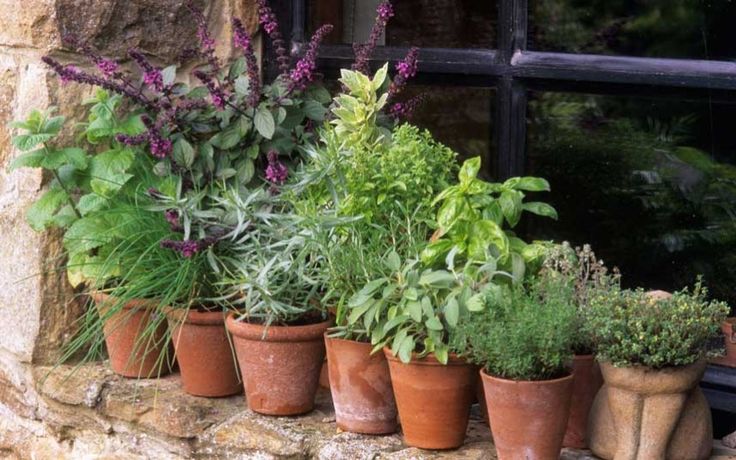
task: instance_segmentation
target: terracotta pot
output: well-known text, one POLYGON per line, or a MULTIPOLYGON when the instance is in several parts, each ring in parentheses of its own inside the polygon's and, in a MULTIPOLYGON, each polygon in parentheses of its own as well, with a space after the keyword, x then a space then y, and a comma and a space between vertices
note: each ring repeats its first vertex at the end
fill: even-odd
POLYGON ((121 307, 117 305, 117 299, 105 293, 96 291, 89 294, 96 304, 98 312, 103 320, 103 329, 111 367, 114 372, 122 376, 132 378, 151 378, 168 374, 171 370, 165 357, 163 364, 161 358, 168 345, 166 338, 167 327, 165 321, 161 321, 152 334, 145 332, 151 323, 153 311, 149 303, 144 300, 137 300, 131 301, 121 307), (111 313, 112 308, 118 310, 111 313))
POLYGON ((726 352, 725 356, 713 359, 712 362, 719 365, 732 367, 736 367, 736 317, 729 317, 722 323, 721 328, 724 338, 724 343, 726 352))
POLYGON ((477 379, 476 368, 455 356, 451 356, 447 365, 440 364, 433 355, 422 358, 413 357, 410 363, 406 364, 394 357, 389 349, 385 348, 384 353, 389 363, 390 373, 403 433, 405 443, 411 446, 426 449, 453 449, 461 446, 464 441, 477 379))
POLYGON ((239 379, 236 368, 235 354, 230 342, 225 325, 225 313, 221 311, 205 312, 170 308, 166 311, 176 355, 181 373, 181 380, 184 391, 195 396, 216 397, 228 396, 242 392, 242 384, 239 379))
POLYGON ((387 360, 382 353, 370 354, 372 348, 371 344, 329 337, 325 333, 325 341, 328 363, 330 387, 335 411, 337 427, 345 431, 367 434, 386 434, 395 432, 397 428, 397 412, 387 360))
POLYGON ((586 436, 588 421, 588 415, 596 395, 603 383, 602 377, 599 366, 592 355, 575 355, 572 368, 574 379, 569 419, 562 446, 581 449, 587 448, 586 436))
POLYGON ((330 325, 331 321, 303 326, 266 326, 237 321, 231 313, 226 320, 227 327, 232 335, 244 384, 248 407, 255 412, 268 415, 297 415, 312 411, 318 384, 320 371, 325 354, 323 334, 330 325))
POLYGON ((695 460, 708 458, 712 447, 712 431, 710 409, 700 389, 697 385, 705 370, 705 360, 690 365, 656 370, 641 366, 617 368, 605 362, 600 365, 605 383, 597 396, 590 413, 588 439, 591 450, 598 456, 606 459, 627 460, 642 459, 695 460))
POLYGON ((493 439, 499 460, 512 460, 516 459, 543 460, 559 458, 568 417, 573 386, 573 374, 558 379, 539 381, 517 381, 498 378, 481 371, 493 439))

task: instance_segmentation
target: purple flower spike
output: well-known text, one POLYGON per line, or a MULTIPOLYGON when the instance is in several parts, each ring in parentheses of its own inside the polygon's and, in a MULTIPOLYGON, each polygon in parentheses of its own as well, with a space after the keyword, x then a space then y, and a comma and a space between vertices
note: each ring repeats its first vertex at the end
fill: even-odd
POLYGON ((284 164, 278 159, 278 153, 274 150, 270 150, 267 156, 268 164, 265 173, 266 179, 272 183, 281 185, 285 182, 288 176, 288 170, 284 164))
POLYGON ((123 134, 117 134, 115 137, 116 140, 121 143, 129 146, 140 145, 148 140, 148 133, 142 133, 142 134, 131 136, 123 134))
POLYGON ((259 21, 270 38, 277 57, 276 59, 279 64, 280 74, 286 76, 289 72, 289 66, 290 58, 283 39, 280 32, 276 16, 268 4, 268 0, 257 0, 259 8, 258 12, 259 16, 259 21))
POLYGON ((369 67, 368 65, 369 59, 377 45, 379 39, 383 34, 390 18, 394 15, 392 3, 388 0, 384 0, 378 7, 376 11, 377 15, 367 43, 354 45, 355 57, 355 61, 351 68, 364 74, 369 74, 369 67))
POLYGON ((388 99, 390 100, 399 93, 400 93, 408 80, 416 75, 417 69, 418 54, 419 50, 415 47, 412 47, 409 51, 404 59, 396 64, 396 68, 397 74, 389 88, 389 94, 388 99))
POLYGON ((210 94, 212 102, 218 109, 223 110, 228 100, 228 96, 221 87, 218 87, 215 82, 210 75, 204 72, 200 71, 195 71, 194 76, 204 83, 208 90, 210 94))
POLYGON ((297 63, 295 67, 290 74, 290 81, 288 93, 295 89, 303 90, 309 82, 314 79, 314 72, 316 68, 316 63, 317 55, 320 44, 327 34, 331 33, 333 26, 328 24, 322 26, 315 32, 311 38, 305 54, 297 63))
POLYGON ((401 102, 393 104, 389 110, 390 115, 397 120, 402 119, 407 120, 411 119, 414 113, 417 108, 426 98, 426 94, 420 94, 405 102, 401 102))
POLYGON ((261 95, 259 68, 256 56, 252 45, 251 38, 244 28, 242 23, 238 18, 233 18, 232 23, 234 31, 234 41, 235 45, 243 50, 243 55, 246 61, 249 86, 249 93, 247 101, 249 107, 256 107, 260 101, 261 95))

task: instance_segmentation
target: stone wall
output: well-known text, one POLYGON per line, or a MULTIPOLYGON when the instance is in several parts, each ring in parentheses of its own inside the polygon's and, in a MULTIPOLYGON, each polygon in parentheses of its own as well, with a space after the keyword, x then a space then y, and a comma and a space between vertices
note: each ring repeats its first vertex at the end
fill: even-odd
MULTIPOLYGON (((39 60, 46 53, 63 61, 83 66, 83 60, 62 47, 61 38, 65 33, 75 33, 106 55, 123 59, 128 48, 137 47, 162 64, 174 63, 182 50, 194 44, 195 27, 188 14, 185 0, 0 0, 0 147, 0 314, 0 455, 11 452, 23 458, 30 458, 34 451, 29 447, 63 446, 64 435, 49 429, 43 415, 48 413, 48 404, 39 393, 36 366, 58 362, 60 346, 72 333, 83 306, 67 282, 64 271, 57 268, 63 263, 60 236, 57 232, 35 233, 25 222, 24 214, 29 205, 39 196, 49 179, 41 171, 25 169, 9 173, 6 166, 18 152, 11 147, 9 121, 24 118, 31 109, 58 105, 62 113, 73 119, 80 119, 84 112, 80 103, 91 92, 90 88, 71 84, 63 85, 39 60)), ((231 54, 229 17, 239 16, 252 32, 258 27, 254 0, 198 0, 199 6, 204 7, 212 30, 218 41, 218 55, 225 58, 231 54)), ((36 456, 34 458, 61 458, 57 456, 36 456)))

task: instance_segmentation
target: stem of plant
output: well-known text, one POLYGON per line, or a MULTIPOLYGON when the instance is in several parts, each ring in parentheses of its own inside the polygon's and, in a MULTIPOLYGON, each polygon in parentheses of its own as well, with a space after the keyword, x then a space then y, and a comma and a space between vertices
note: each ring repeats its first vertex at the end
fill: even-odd
MULTIPOLYGON (((68 201, 76 216, 81 219, 82 217, 81 213, 78 211, 69 191, 61 179, 58 173, 55 169, 51 169, 52 173, 62 189, 65 193, 67 197, 67 201, 68 201)), ((48 155, 49 151, 48 147, 46 143, 44 143, 44 152, 48 155)))

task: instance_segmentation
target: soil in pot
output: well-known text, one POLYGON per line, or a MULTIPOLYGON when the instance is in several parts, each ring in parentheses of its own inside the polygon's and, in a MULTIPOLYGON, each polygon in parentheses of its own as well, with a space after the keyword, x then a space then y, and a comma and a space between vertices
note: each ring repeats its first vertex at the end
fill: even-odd
POLYGON ((397 412, 387 360, 383 353, 370 354, 372 348, 372 344, 329 337, 325 335, 330 387, 335 411, 337 427, 345 431, 367 434, 386 434, 395 432, 397 428, 397 412))
POLYGON ((559 458, 568 417, 573 386, 573 374, 558 379, 541 381, 517 381, 498 378, 481 371, 493 439, 499 460, 513 460, 522 458, 532 460, 543 460, 559 458))
POLYGON ((603 383, 599 366, 592 355, 575 355, 573 362, 573 374, 574 378, 569 418, 562 446, 581 449, 587 448, 586 436, 589 412, 596 395, 603 383))
POLYGON ((320 372, 325 354, 323 334, 330 325, 331 321, 298 326, 267 326, 237 321, 231 313, 226 320, 227 327, 232 335, 244 384, 248 408, 261 414, 282 416, 303 414, 312 410, 318 385, 320 372))
POLYGON ((617 368, 607 363, 600 363, 604 384, 596 397, 590 413, 588 439, 590 447, 594 454, 604 459, 645 459, 696 460, 709 458, 712 445, 712 426, 710 408, 701 390, 697 385, 705 370, 705 360, 686 366, 666 368, 656 370, 641 366, 617 368))
POLYGON ((167 326, 165 321, 161 321, 152 333, 146 331, 151 325, 153 311, 145 300, 133 300, 119 308, 116 298, 102 292, 94 292, 89 295, 95 303, 100 316, 103 320, 103 329, 111 367, 114 372, 122 376, 130 378, 152 378, 168 374, 171 370, 165 353, 169 354, 168 345, 166 338, 167 326), (117 311, 111 312, 114 307, 117 311))
POLYGON ((225 313, 221 311, 201 311, 170 308, 166 312, 171 330, 171 336, 180 370, 182 386, 185 392, 196 396, 211 397, 224 397, 242 392, 242 385, 237 373, 235 354, 225 326, 225 313))
POLYGON ((713 359, 712 362, 719 365, 731 367, 736 367, 736 317, 729 317, 722 323, 721 328, 724 338, 724 344, 726 352, 725 356, 713 359))
POLYGON ((411 363, 405 364, 393 355, 389 349, 384 349, 384 354, 388 360, 391 378, 405 443, 411 446, 426 449, 452 449, 460 447, 464 441, 477 380, 476 367, 454 356, 450 357, 447 365, 440 364, 433 355, 422 358, 412 357, 411 363))

